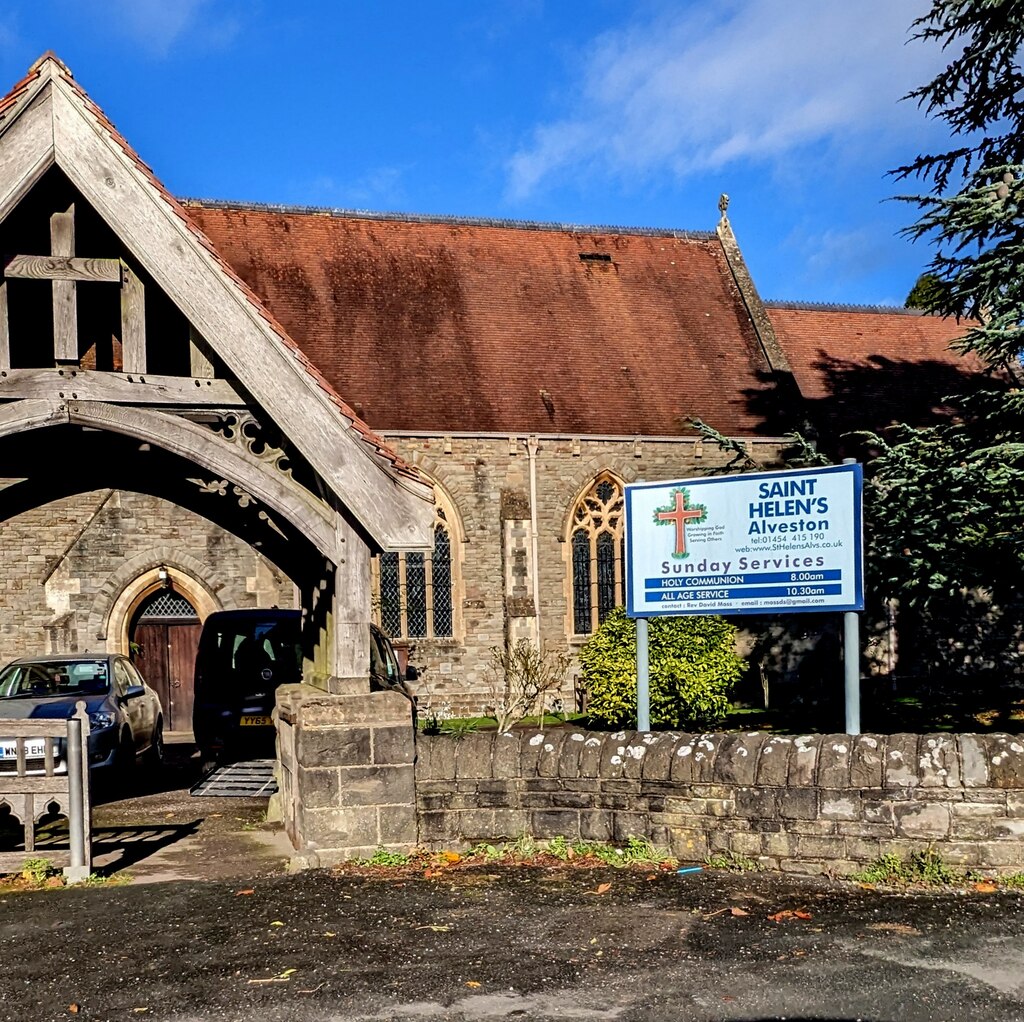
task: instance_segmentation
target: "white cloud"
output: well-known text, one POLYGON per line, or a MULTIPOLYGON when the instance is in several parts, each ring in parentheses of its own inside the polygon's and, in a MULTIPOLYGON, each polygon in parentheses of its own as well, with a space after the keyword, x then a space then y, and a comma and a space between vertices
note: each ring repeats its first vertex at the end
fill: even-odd
POLYGON ((896 102, 945 63, 937 48, 905 43, 910 22, 927 7, 925 0, 721 0, 716 4, 698 4, 596 39, 579 60, 579 72, 564 102, 565 116, 539 127, 508 163, 508 193, 520 200, 567 171, 595 170, 632 179, 666 171, 682 177, 740 162, 770 163, 809 145, 824 142, 846 145, 853 136, 876 139, 921 123, 922 115, 910 104, 896 102))
POLYGON ((191 45, 199 45, 205 48, 223 46, 233 39, 240 27, 237 20, 220 10, 216 0, 101 0, 97 2, 89 0, 96 16, 106 17, 113 22, 119 32, 130 37, 154 55, 162 57, 167 55, 176 44, 187 36, 191 45))

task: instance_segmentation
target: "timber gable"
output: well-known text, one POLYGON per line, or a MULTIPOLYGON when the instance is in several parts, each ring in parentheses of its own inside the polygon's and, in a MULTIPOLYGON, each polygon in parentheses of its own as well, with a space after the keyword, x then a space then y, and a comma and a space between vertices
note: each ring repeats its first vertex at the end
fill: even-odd
MULTIPOLYGON (((43 192, 72 193, 72 202, 52 210, 48 251, 7 252, 0 302, 0 433, 12 433, 17 422, 101 420, 116 430, 195 435, 190 457, 217 433, 198 423, 210 411, 238 412, 228 430, 243 461, 260 463, 260 451, 275 444, 261 435, 286 437, 295 469, 307 466, 311 481, 301 498, 326 523, 342 507, 379 549, 415 549, 424 546, 432 518, 429 487, 346 404, 254 294, 223 261, 180 204, 172 198, 55 57, 46 54, 0 104, 0 230, 9 226, 25 198, 43 192), (12 311, 6 284, 21 279, 49 281, 53 294, 54 351, 48 366, 34 354, 18 364, 17 317, 12 311), (121 288, 121 321, 114 356, 103 366, 83 360, 78 334, 76 289, 121 288), (120 257, 75 250, 76 213, 92 214, 112 231, 123 251, 120 257), (146 338, 146 331, 157 319, 144 311, 150 296, 166 296, 182 328, 175 337, 146 338)), ((338 556, 336 541, 329 542, 332 561, 338 556)), ((38 215, 25 236, 39 231, 38 215)))

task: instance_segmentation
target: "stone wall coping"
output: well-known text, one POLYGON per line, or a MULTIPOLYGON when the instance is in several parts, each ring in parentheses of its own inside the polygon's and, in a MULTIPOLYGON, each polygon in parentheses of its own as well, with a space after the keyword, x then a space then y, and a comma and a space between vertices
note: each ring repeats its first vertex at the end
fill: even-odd
POLYGON ((832 790, 857 789, 1024 789, 1024 736, 1004 733, 978 734, 830 734, 778 735, 766 732, 683 733, 679 732, 590 732, 572 728, 524 730, 503 734, 480 732, 457 736, 421 736, 417 774, 424 781, 458 777, 492 779, 545 777, 614 779, 620 778, 688 784, 699 783, 784 788, 817 787, 832 790))
POLYGON ((412 709, 409 700, 400 693, 385 691, 356 694, 332 694, 307 684, 282 685, 277 691, 275 713, 280 721, 305 728, 341 727, 354 725, 375 726, 412 725, 412 709))

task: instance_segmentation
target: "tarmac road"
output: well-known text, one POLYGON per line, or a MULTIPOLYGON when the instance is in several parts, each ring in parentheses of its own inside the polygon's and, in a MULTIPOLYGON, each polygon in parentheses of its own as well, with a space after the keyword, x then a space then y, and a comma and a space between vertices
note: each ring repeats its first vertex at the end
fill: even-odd
POLYGON ((886 1022, 1024 1019, 1024 898, 1016 894, 892 895, 821 881, 710 871, 693 876, 518 867, 443 870, 439 876, 370 879, 320 871, 261 879, 87 887, 0 896, 0 1018, 25 1022, 62 1019, 258 1020, 262 1022, 320 1022, 324 1020, 661 1020, 858 1019, 886 1022))

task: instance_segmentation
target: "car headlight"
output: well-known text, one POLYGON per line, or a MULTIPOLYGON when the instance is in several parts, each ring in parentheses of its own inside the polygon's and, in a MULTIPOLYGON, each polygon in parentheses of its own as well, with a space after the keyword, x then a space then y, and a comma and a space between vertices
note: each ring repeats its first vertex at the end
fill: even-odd
POLYGON ((112 712, 106 711, 94 711, 89 714, 89 718, 90 724, 93 729, 100 729, 109 727, 113 725, 115 721, 115 716, 112 712))

